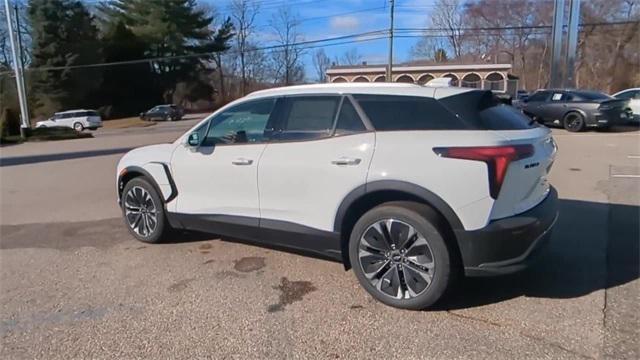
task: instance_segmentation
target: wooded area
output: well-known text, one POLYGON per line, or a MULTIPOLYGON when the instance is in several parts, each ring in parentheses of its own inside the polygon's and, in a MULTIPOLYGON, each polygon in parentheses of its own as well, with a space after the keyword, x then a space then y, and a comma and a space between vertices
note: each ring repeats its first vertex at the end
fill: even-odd
MULTIPOLYGON (((212 108, 260 88, 314 81, 324 81, 325 70, 335 64, 355 65, 363 62, 357 47, 352 47, 339 57, 330 58, 322 47, 304 47, 305 37, 300 28, 300 19, 294 6, 269 7, 271 16, 267 29, 272 39, 269 47, 262 43, 256 20, 266 6, 251 0, 231 0, 228 6, 217 8, 210 2, 191 0, 118 0, 88 3, 74 0, 18 0, 18 18, 24 51, 30 109, 34 118, 50 117, 53 112, 73 108, 96 108, 107 118, 134 115, 158 103, 177 103, 189 108, 212 108), (313 74, 305 74, 305 60, 313 65, 313 74)), ((479 63, 512 63, 514 73, 520 77, 520 87, 529 90, 548 86, 553 1, 545 0, 436 0, 432 7, 418 11, 415 16, 424 18, 425 28, 416 29, 396 28, 396 37, 414 37, 417 41, 410 55, 416 61, 479 63)), ((577 63, 577 86, 610 92, 640 84, 640 0, 583 0, 577 63)), ((3 7, 0 18, 0 111, 18 112, 15 81, 10 72, 11 56, 3 7)), ((408 54, 396 54, 396 58, 406 58, 408 54)), ((379 24, 383 30, 389 24, 379 24)))

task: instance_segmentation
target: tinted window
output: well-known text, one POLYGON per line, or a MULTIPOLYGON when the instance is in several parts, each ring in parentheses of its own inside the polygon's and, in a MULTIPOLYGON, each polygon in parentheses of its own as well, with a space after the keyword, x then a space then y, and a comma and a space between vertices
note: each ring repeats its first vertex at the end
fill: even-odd
POLYGON ((541 102, 546 101, 549 96, 550 93, 546 91, 539 91, 530 96, 528 99, 529 102, 541 102))
POLYGON ((592 91, 577 91, 572 93, 578 98, 584 100, 600 100, 611 99, 611 97, 610 96, 603 93, 592 91))
POLYGON ((264 141, 264 134, 266 126, 275 103, 275 99, 266 99, 247 102, 230 108, 212 118, 210 127, 202 144, 204 146, 212 146, 216 144, 257 143, 264 141))
POLYGON ((379 131, 402 130, 445 130, 468 129, 469 127, 435 99, 424 97, 381 95, 356 95, 354 96, 370 120, 374 128, 379 131))
POLYGON ((280 140, 300 140, 320 138, 328 136, 331 134, 340 98, 336 96, 307 96, 305 97, 292 97, 287 99, 287 105, 283 115, 282 131, 275 135, 274 138, 280 140))
POLYGON ((516 130, 532 128, 538 126, 521 112, 512 106, 503 103, 489 91, 471 91, 443 98, 439 100, 442 104, 470 127, 474 129, 489 130, 516 130))
POLYGON ((342 105, 336 126, 335 134, 338 135, 354 133, 365 131, 366 129, 353 105, 349 99, 345 98, 342 105))
POLYGON ((625 100, 627 99, 631 99, 640 98, 640 91, 627 91, 617 95, 616 98, 625 100))
POLYGON ((87 114, 87 116, 99 116, 99 113, 95 111, 88 111, 87 114))

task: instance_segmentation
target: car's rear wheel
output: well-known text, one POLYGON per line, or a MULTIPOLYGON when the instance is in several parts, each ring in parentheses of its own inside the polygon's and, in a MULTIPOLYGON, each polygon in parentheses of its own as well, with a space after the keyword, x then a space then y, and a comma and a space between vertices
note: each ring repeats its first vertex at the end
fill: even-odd
POLYGON ((575 112, 571 112, 566 114, 563 120, 563 127, 567 130, 571 132, 579 132, 583 130, 585 126, 585 120, 581 113, 575 112))
POLYGON ((73 124, 73 127, 76 131, 81 132, 84 130, 84 126, 79 122, 77 122, 73 124))
POLYGON ((144 242, 153 243, 160 242, 171 230, 166 218, 163 203, 159 195, 155 189, 146 179, 141 177, 133 179, 126 184, 122 193, 121 204, 124 219, 130 233, 137 239, 144 242))
POLYGON ((436 223, 430 208, 423 204, 408 202, 394 202, 381 205, 364 214, 355 225, 350 238, 349 253, 351 264, 360 283, 374 298, 388 305, 400 308, 416 310, 427 308, 440 300, 452 283, 456 272, 452 252, 448 247, 442 231, 436 223))

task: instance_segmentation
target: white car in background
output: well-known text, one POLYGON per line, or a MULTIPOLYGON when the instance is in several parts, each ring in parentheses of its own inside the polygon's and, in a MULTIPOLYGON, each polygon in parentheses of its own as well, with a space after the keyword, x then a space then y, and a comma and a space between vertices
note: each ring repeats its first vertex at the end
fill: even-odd
POLYGON ((630 88, 632 89, 627 89, 619 92, 611 96, 620 99, 629 100, 629 106, 633 113, 633 123, 640 123, 640 88, 630 88))
POLYGON ((77 131, 82 131, 85 129, 95 130, 100 127, 102 127, 102 119, 98 112, 94 110, 72 110, 68 111, 55 113, 54 116, 47 120, 36 122, 36 128, 51 127, 69 127, 74 129, 77 131))

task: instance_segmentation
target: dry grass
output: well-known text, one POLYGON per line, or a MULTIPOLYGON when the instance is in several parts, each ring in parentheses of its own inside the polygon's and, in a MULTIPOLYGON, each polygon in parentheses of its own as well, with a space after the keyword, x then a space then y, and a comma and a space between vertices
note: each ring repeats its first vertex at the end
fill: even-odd
POLYGON ((103 128, 108 129, 121 129, 135 127, 143 127, 152 126, 157 123, 150 121, 144 121, 137 117, 131 117, 127 118, 108 120, 103 120, 103 128))

